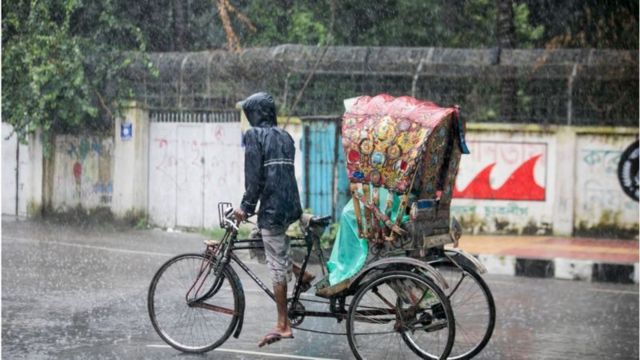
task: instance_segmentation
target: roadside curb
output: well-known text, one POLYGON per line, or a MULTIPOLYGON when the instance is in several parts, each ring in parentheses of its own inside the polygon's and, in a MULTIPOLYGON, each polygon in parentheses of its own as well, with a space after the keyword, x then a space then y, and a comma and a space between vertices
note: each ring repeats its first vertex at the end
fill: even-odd
POLYGON ((524 258, 508 255, 482 254, 473 254, 485 265, 488 274, 504 275, 541 278, 549 278, 584 281, 613 283, 638 284, 639 268, 639 263, 611 263, 588 260, 582 260, 562 258, 546 259, 524 258))

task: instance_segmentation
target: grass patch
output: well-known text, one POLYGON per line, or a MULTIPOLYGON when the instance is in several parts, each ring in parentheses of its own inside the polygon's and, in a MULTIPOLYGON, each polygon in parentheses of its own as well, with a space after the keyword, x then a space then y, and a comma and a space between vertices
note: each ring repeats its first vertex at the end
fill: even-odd
MULTIPOLYGON (((216 227, 214 228, 206 228, 200 229, 200 234, 201 234, 209 239, 221 239, 227 230, 216 227)), ((251 231, 251 228, 244 226, 240 226, 238 233, 238 238, 248 238, 251 231)))

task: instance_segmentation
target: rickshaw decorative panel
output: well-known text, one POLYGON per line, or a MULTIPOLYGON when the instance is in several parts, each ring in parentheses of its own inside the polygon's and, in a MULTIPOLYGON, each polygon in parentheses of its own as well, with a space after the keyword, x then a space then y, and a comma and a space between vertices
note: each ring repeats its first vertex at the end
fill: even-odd
MULTIPOLYGON (((379 95, 374 97, 365 96, 358 98, 352 108, 344 115, 342 128, 348 178, 352 183, 370 183, 376 186, 381 186, 398 193, 405 193, 411 188, 411 181, 428 142, 434 154, 441 153, 440 149, 446 145, 448 128, 442 123, 454 112, 456 108, 441 108, 432 103, 408 97, 395 98, 388 95, 379 95)), ((441 161, 432 157, 433 167, 440 165, 441 161)))

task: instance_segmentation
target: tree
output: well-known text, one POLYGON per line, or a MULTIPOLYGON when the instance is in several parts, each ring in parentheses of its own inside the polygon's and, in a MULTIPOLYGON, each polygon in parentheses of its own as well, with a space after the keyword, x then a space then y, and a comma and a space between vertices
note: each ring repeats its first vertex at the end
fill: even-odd
POLYGON ((119 111, 122 100, 133 97, 130 89, 122 75, 133 60, 133 54, 124 50, 145 51, 144 40, 139 29, 115 16, 116 10, 113 2, 107 1, 87 4, 74 0, 24 1, 4 7, 3 17, 2 60, 3 91, 2 96, 2 115, 5 122, 11 123, 21 139, 37 128, 41 129, 45 138, 45 151, 47 151, 54 133, 88 131, 107 131, 112 129, 113 118, 119 111))
POLYGON ((561 2, 548 0, 526 0, 522 2, 527 4, 530 10, 531 24, 536 25, 541 25, 545 26, 545 32, 538 43, 538 47, 557 48, 587 48, 638 49, 638 24, 639 4, 637 0, 623 0, 601 1, 596 0, 566 1, 561 2))
MULTIPOLYGON (((513 0, 496 0, 497 16, 496 26, 497 44, 500 49, 510 49, 514 48, 516 40, 516 30, 514 21, 513 0)), ((517 87, 516 72, 514 68, 505 66, 500 83, 501 95, 500 111, 502 120, 507 121, 514 121, 517 110, 517 87)))

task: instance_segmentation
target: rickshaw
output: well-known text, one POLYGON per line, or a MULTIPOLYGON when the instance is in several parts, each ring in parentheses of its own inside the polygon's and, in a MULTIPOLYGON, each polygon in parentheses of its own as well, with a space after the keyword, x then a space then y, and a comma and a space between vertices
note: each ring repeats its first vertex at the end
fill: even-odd
MULTIPOLYGON (((474 258, 459 250, 443 248, 445 244, 457 242, 460 237, 459 225, 450 226, 449 211, 452 191, 461 153, 467 152, 464 140, 464 126, 456 107, 441 108, 434 104, 407 97, 396 98, 386 95, 359 98, 343 118, 342 134, 358 237, 369 243, 364 261, 354 274, 337 283, 331 283, 329 275, 315 284, 315 296, 306 296, 307 289, 299 276, 288 300, 288 314, 293 328, 321 333, 346 335, 354 356, 359 359, 382 359, 423 358, 428 359, 471 358, 485 346, 493 328, 495 309, 490 291, 480 276, 482 265, 474 258), (481 337, 461 346, 455 345, 456 329, 460 324, 452 304, 466 278, 472 279, 477 295, 466 293, 464 299, 482 303, 483 307, 470 315, 486 318, 486 326, 480 326, 481 337), (346 323, 346 333, 334 333, 300 327, 306 317, 332 318, 346 323), (305 307, 309 304, 325 304, 329 311, 310 311, 305 307), (383 207, 380 200, 382 192, 387 194, 383 207)), ((218 203, 220 226, 227 231, 220 241, 205 241, 206 248, 203 253, 178 255, 162 265, 153 278, 148 292, 148 308, 153 327, 165 342, 183 352, 205 352, 217 348, 232 335, 237 338, 242 330, 245 308, 243 287, 232 263, 247 273, 270 298, 274 299, 273 292, 236 256, 235 251, 264 248, 259 238, 238 239, 238 224, 233 219, 231 203, 218 203)), ((330 222, 330 218, 307 215, 301 219, 302 236, 291 237, 292 246, 307 250, 300 270, 304 274, 314 247, 321 262, 323 274, 329 273, 319 243, 320 237, 330 222)))

